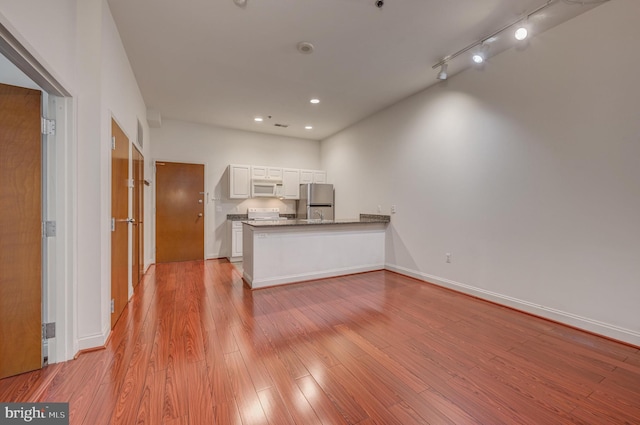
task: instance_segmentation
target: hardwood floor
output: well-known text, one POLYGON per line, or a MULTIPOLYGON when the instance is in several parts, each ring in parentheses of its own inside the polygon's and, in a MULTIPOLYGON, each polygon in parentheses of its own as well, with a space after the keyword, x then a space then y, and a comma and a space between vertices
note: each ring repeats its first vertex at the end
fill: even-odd
POLYGON ((243 283, 233 264, 220 260, 156 265, 149 270, 116 326, 105 350, 82 354, 77 360, 49 366, 41 370, 0 381, 0 401, 70 401, 71 424, 109 424, 273 424, 405 424, 640 424, 640 350, 388 272, 375 272, 251 292, 243 283))

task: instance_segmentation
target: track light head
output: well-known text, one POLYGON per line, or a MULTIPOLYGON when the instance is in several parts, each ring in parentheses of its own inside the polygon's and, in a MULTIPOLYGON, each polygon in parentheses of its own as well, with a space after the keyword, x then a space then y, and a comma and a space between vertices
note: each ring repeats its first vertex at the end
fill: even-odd
POLYGON ((487 58, 488 50, 489 46, 483 42, 480 46, 480 47, 472 56, 472 60, 475 64, 479 65, 483 64, 486 60, 487 58))
POLYGON ((516 26, 516 29, 513 35, 518 41, 522 41, 529 37, 529 16, 527 15, 516 26))
POLYGON ((448 77, 448 72, 447 74, 448 69, 448 65, 449 64, 445 63, 441 65, 440 73, 439 71, 437 78, 437 79, 442 80, 446 80, 448 77))
POLYGON ((515 31, 514 36, 517 39, 515 40, 521 41, 525 40, 528 36, 528 30, 525 26, 521 26, 515 31))
POLYGON ((529 16, 526 16, 516 27, 516 29, 514 33, 514 36, 516 40, 521 41, 526 40, 529 35, 529 16))

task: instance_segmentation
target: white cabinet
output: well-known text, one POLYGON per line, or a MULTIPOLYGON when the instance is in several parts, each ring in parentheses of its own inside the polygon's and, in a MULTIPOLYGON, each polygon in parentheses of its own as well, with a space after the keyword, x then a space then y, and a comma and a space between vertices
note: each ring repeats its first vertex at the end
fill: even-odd
MULTIPOLYGON (((229 199, 247 199, 252 197, 252 187, 255 182, 259 183, 270 182, 271 186, 276 185, 276 196, 285 199, 295 200, 299 199, 299 188, 300 184, 314 183, 327 183, 327 177, 326 171, 274 167, 232 164, 228 166, 229 172, 229 199)), ((269 196, 273 197, 273 193, 269 196)))
POLYGON ((300 170, 300 184, 314 183, 313 182, 313 173, 315 173, 311 170, 300 170))
POLYGON ((231 221, 231 253, 228 261, 235 262, 242 261, 243 251, 243 247, 242 242, 243 234, 242 221, 231 221))
POLYGON ((274 180, 281 181, 283 178, 283 168, 260 166, 251 166, 251 178, 259 180, 274 180))
POLYGON ((285 199, 299 199, 300 195, 300 170, 296 169, 289 169, 285 168, 283 171, 283 179, 282 197, 285 199))
POLYGON ((327 179, 326 178, 326 171, 316 170, 300 170, 300 184, 315 183, 326 183, 327 179))
POLYGON ((327 182, 327 178, 326 171, 314 171, 313 178, 313 183, 325 183, 327 182))
POLYGON ((251 166, 247 165, 239 165, 233 164, 229 166, 229 175, 230 189, 229 198, 234 199, 246 199, 250 197, 251 191, 251 166))

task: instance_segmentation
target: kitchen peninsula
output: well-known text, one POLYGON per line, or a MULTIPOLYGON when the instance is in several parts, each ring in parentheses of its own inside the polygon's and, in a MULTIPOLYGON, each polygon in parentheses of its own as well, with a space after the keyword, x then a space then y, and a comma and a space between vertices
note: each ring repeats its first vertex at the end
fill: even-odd
POLYGON ((385 237, 386 227, 390 220, 389 216, 361 214, 357 219, 326 220, 310 219, 301 220, 249 221, 243 222, 243 278, 254 289, 310 280, 376 270, 384 269, 385 237))

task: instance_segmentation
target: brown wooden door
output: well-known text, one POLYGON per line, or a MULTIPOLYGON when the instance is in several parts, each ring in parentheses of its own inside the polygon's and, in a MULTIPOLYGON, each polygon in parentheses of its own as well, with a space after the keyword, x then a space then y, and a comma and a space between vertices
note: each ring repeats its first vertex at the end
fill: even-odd
POLYGON ((42 270, 41 264, 42 234, 41 134, 40 129, 41 91, 0 84, 0 378, 6 377, 41 368, 42 364, 41 314, 42 270))
POLYGON ((143 216, 144 194, 144 159, 142 154, 134 147, 132 154, 132 169, 134 185, 133 190, 132 204, 133 213, 132 252, 132 281, 134 289, 138 285, 144 273, 144 256, 143 252, 144 242, 143 216))
POLYGON ((156 162, 156 263, 198 260, 204 260, 204 165, 163 162, 156 162))
POLYGON ((112 329, 128 302, 128 257, 128 218, 129 140, 119 126, 112 119, 112 137, 115 142, 115 147, 112 151, 112 194, 111 198, 112 218, 111 261, 111 292, 113 307, 111 318, 112 329))

